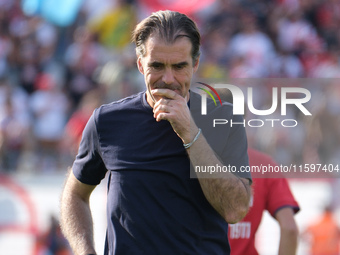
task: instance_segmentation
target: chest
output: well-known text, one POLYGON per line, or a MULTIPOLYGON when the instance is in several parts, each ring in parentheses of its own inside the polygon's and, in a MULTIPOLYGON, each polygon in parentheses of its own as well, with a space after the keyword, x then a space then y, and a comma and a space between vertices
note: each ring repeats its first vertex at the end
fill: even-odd
POLYGON ((131 118, 127 118, 120 116, 113 118, 102 125, 99 131, 99 144, 104 162, 108 170, 135 169, 139 169, 143 170, 148 169, 167 170, 170 165, 172 169, 182 167, 183 163, 189 161, 181 140, 173 130, 169 122, 166 121, 156 122, 152 116, 146 115, 139 115, 131 118))

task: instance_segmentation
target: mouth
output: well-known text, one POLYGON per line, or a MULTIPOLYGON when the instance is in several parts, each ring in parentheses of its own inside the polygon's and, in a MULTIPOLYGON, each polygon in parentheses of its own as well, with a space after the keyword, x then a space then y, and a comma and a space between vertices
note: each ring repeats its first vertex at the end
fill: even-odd
POLYGON ((152 95, 151 91, 155 89, 166 89, 171 90, 180 95, 181 95, 181 90, 180 86, 176 85, 159 84, 154 84, 154 86, 153 87, 149 86, 148 85, 148 89, 150 93, 152 99, 155 103, 157 101, 153 95, 152 95))
POLYGON ((181 89, 177 86, 167 86, 169 85, 163 86, 157 86, 157 85, 152 89, 168 89, 176 92, 177 94, 180 90, 181 89))

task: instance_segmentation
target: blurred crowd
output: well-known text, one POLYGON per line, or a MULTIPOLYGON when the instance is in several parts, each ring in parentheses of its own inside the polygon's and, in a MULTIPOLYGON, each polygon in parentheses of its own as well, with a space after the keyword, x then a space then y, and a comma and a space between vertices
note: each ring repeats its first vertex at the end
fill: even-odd
MULTIPOLYGON (((137 22, 147 14, 147 6, 142 8, 137 0, 85 1, 74 23, 66 27, 58 27, 38 16, 28 16, 23 13, 20 0, 0 0, 0 171, 22 171, 45 172, 63 170, 70 166, 76 153, 83 129, 93 110, 101 104, 122 98, 145 89, 143 78, 136 68, 134 46, 130 41, 131 31, 137 22)), ((249 135, 252 146, 271 153, 279 163, 322 163, 339 162, 340 154, 340 96, 340 48, 340 1, 334 0, 216 0, 215 4, 198 12, 189 14, 197 23, 202 33, 202 47, 200 68, 195 78, 212 82, 239 83, 240 79, 262 79, 267 78, 286 79, 309 78, 319 84, 308 87, 312 94, 320 98, 311 106, 314 115, 308 119, 297 110, 289 113, 300 122, 298 128, 250 129, 249 135), (319 86, 326 81, 326 86, 319 86)), ((272 85, 260 86, 255 97, 259 108, 270 104, 272 85)))

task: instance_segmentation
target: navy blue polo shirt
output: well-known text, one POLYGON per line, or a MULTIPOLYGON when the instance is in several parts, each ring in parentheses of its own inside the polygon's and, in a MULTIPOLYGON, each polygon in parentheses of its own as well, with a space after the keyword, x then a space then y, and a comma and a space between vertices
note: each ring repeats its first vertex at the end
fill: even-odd
MULTIPOLYGON (((185 254, 200 255, 229 254, 230 250, 227 236, 228 230, 228 225, 220 215, 214 210, 205 197, 197 179, 190 177, 190 162, 181 140, 173 130, 169 122, 165 121, 155 122, 152 109, 146 100, 145 91, 125 99, 102 106, 94 111, 84 131, 78 154, 73 165, 73 172, 77 179, 83 183, 97 185, 109 173, 108 181, 107 214, 108 225, 105 249, 105 254, 126 255, 154 255, 161 255, 185 254)), ((230 164, 243 165, 248 164, 246 143, 242 142, 245 138, 244 129, 238 128, 233 131, 228 129, 224 142, 230 142, 234 147, 229 149, 235 157, 226 157, 230 164)), ((225 151, 227 147, 225 143, 221 148, 225 151)), ((231 113, 231 106, 226 110, 231 113)))

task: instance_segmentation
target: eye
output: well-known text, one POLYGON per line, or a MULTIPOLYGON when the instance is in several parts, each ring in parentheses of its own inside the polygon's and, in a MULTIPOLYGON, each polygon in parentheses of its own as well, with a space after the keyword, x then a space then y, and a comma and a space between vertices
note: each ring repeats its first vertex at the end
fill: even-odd
POLYGON ((182 63, 174 64, 173 67, 174 69, 179 71, 182 70, 188 65, 187 62, 180 62, 182 63))
POLYGON ((174 65, 174 69, 176 70, 180 70, 184 69, 185 65, 177 64, 179 65, 174 65))
POLYGON ((151 66, 152 69, 157 70, 161 70, 163 68, 163 64, 159 63, 152 63, 151 66))

